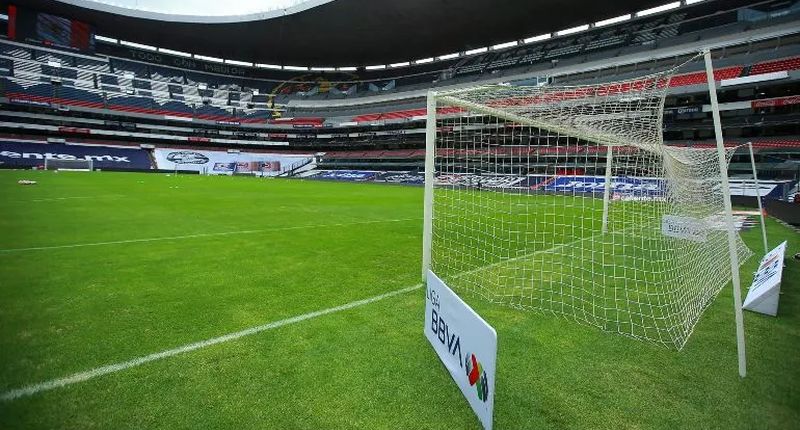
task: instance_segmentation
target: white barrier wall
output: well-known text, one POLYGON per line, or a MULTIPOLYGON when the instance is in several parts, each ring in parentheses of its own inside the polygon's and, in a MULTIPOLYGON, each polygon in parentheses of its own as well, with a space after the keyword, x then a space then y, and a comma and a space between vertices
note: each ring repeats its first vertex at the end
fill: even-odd
POLYGON ((249 153, 245 152, 237 153, 230 153, 222 151, 217 151, 186 149, 158 148, 154 150, 157 168, 165 170, 196 171, 209 174, 226 175, 231 175, 235 172, 240 173, 251 173, 262 176, 274 176, 287 169, 294 164, 313 158, 311 154, 283 154, 249 153))

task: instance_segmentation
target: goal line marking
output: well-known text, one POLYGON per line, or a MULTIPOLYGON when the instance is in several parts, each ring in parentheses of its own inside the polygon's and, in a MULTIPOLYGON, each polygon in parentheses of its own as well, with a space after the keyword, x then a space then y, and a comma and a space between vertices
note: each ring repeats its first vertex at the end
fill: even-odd
POLYGON ((73 374, 68 376, 31 385, 5 392, 0 395, 0 401, 12 401, 24 397, 82 382, 101 376, 121 371, 155 361, 204 348, 248 336, 330 314, 339 312, 366 305, 422 288, 422 283, 413 286, 400 289, 368 298, 321 310, 315 311, 230 333, 225 335, 188 344, 175 348, 104 366, 73 374))
POLYGON ((417 221, 422 218, 405 218, 401 219, 393 219, 349 222, 341 223, 319 224, 279 227, 260 229, 232 231, 211 233, 202 233, 185 235, 124 240, 60 245, 33 247, 0 249, 0 253, 9 253, 33 251, 63 249, 112 245, 121 244, 155 242, 160 241, 189 239, 211 237, 279 231, 304 229, 319 228, 337 227, 369 224, 402 222, 409 221, 417 221))

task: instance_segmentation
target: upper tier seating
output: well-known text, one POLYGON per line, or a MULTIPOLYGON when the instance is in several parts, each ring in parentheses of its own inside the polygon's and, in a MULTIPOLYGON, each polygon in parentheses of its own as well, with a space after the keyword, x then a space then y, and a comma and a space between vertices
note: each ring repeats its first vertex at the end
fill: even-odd
POLYGON ((764 62, 753 65, 750 71, 750 75, 755 75, 774 72, 796 70, 800 69, 800 57, 792 57, 794 58, 789 58, 766 62, 764 62))
MULTIPOLYGON (((670 87, 678 87, 683 86, 704 84, 707 83, 706 71, 698 72, 679 75, 673 77, 670 83, 670 87)), ((716 81, 735 78, 740 76, 744 68, 743 66, 735 66, 726 68, 718 69, 714 70, 714 76, 716 81)))
POLYGON ((204 104, 194 107, 182 101, 169 99, 154 92, 140 89, 135 90, 131 89, 125 91, 119 86, 103 85, 100 89, 61 85, 54 85, 47 82, 11 77, 0 79, 5 96, 17 100, 28 100, 37 102, 106 109, 147 114, 189 117, 214 121, 232 121, 254 123, 265 123, 271 118, 271 111, 267 109, 251 109, 213 106, 204 104))
MULTIPOLYGON (((12 76, 18 79, 4 89, 9 94, 13 94, 15 99, 35 98, 37 102, 121 110, 162 115, 195 116, 202 119, 223 121, 240 120, 247 122, 265 122, 271 115, 266 96, 255 96, 251 93, 243 93, 240 85, 227 81, 223 77, 119 59, 92 58, 68 52, 58 52, 48 49, 22 46, 0 42, 0 76, 12 76), (200 90, 197 85, 202 82, 207 89, 200 90), (37 83, 49 84, 40 87, 37 83)), ((269 86, 259 84, 260 91, 269 91, 269 86)))

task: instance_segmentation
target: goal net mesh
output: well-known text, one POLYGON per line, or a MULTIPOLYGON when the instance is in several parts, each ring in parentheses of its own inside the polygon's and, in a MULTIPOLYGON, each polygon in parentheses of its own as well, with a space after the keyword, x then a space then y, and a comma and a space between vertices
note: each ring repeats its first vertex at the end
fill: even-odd
MULTIPOLYGON (((674 70, 637 79, 593 85, 528 87, 493 85, 436 93, 435 173, 431 259, 432 270, 460 294, 469 293, 510 307, 555 315, 609 331, 679 349, 685 344, 700 316, 731 277, 720 168, 716 150, 665 146, 662 137, 662 119, 665 94, 674 70)), ((737 235, 739 257, 742 262, 752 254, 737 235)))

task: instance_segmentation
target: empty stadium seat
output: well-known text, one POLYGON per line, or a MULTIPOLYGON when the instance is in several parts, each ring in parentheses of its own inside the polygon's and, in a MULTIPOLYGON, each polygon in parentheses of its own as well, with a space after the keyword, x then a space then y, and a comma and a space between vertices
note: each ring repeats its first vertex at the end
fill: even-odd
POLYGON ((753 65, 750 71, 750 75, 755 75, 774 72, 795 70, 800 69, 800 57, 792 57, 794 58, 789 58, 772 61, 764 62, 753 65))
MULTIPOLYGON (((699 72, 677 75, 672 78, 670 82, 670 87, 679 87, 683 86, 705 84, 707 81, 706 73, 704 70, 703 72, 699 72)), ((717 81, 739 77, 744 67, 742 66, 736 66, 714 70, 714 76, 717 81)))

